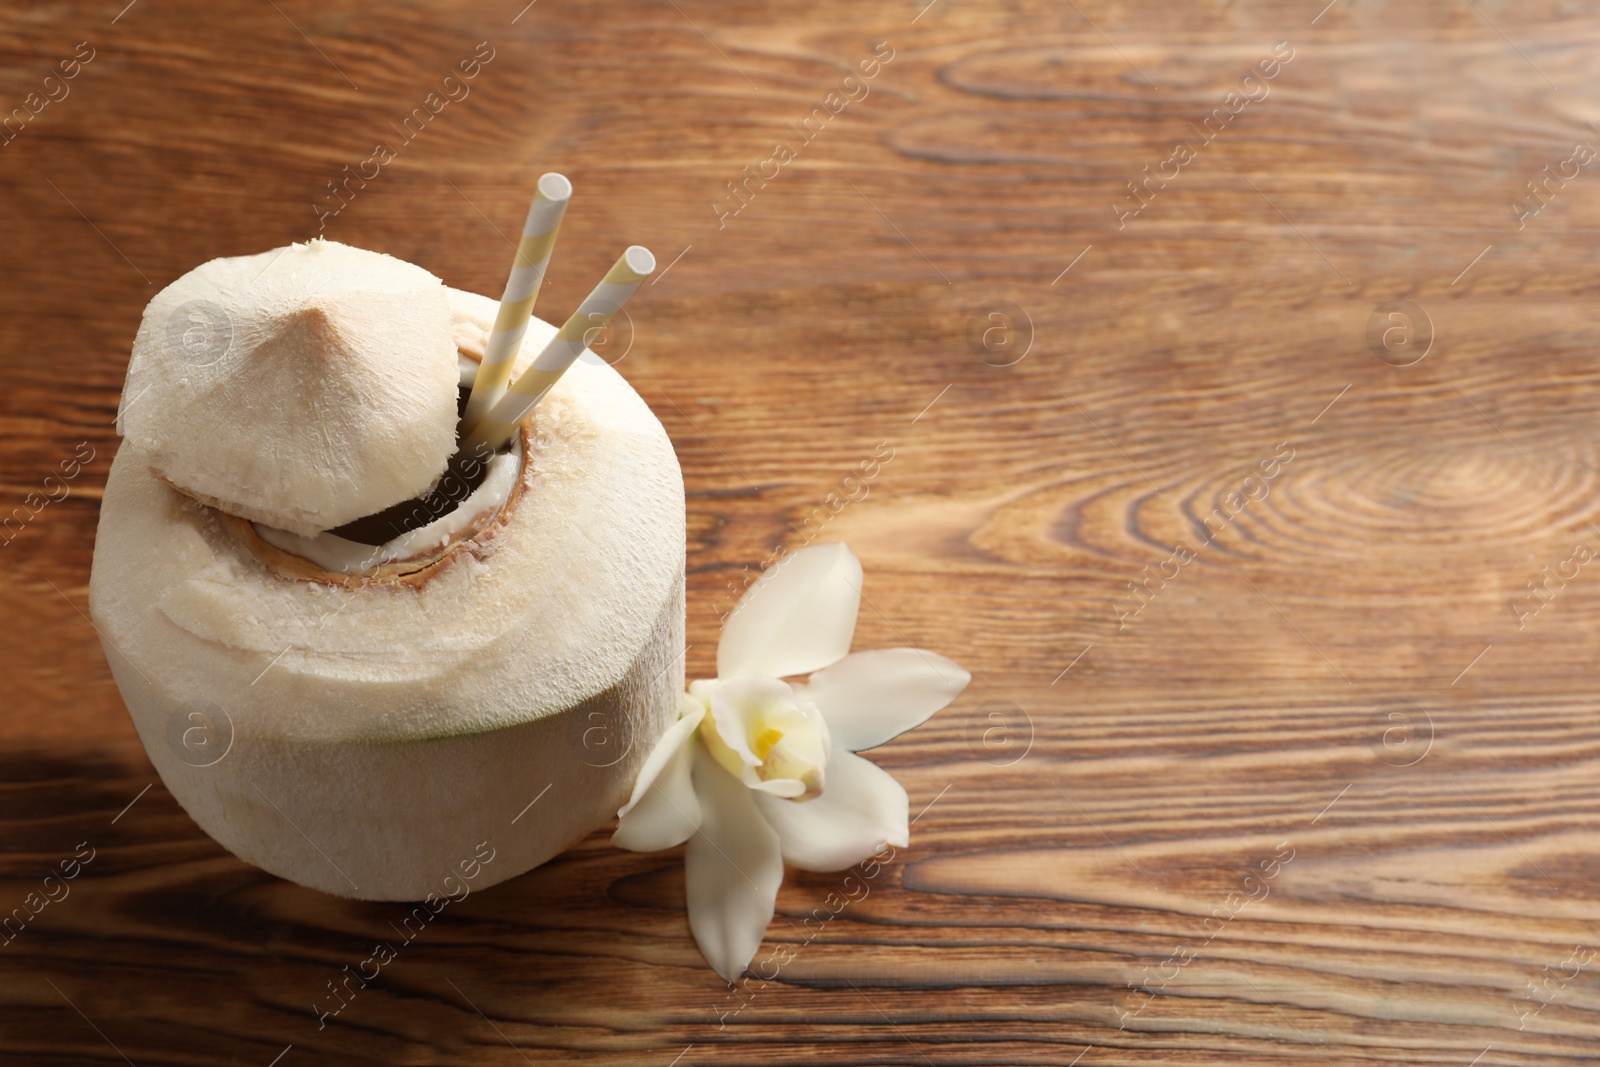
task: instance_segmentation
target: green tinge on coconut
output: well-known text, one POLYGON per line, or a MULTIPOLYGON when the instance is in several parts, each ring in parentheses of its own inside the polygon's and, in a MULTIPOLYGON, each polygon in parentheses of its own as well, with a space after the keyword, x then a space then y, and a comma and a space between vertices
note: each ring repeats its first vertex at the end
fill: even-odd
MULTIPOLYGON (((151 759, 168 788, 203 829, 242 859, 300 884, 351 898, 422 899, 482 841, 498 850, 474 887, 507 879, 545 860, 609 819, 623 801, 654 740, 671 723, 683 684, 685 523, 682 477, 669 439, 648 406, 609 365, 579 361, 552 390, 525 427, 514 492, 493 518, 424 571, 397 579, 351 581, 266 545, 249 521, 308 536, 427 491, 454 449, 459 351, 479 357, 498 302, 444 287, 419 267, 327 242, 204 265, 162 293, 145 316, 120 416, 125 435, 104 490, 89 599, 115 677, 151 759)), ((556 330, 535 318, 517 358, 521 370, 556 330)))

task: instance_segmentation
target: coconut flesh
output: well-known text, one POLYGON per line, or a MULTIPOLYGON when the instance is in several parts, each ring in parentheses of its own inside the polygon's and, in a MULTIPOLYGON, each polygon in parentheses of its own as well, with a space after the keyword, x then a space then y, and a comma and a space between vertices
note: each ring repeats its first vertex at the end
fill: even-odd
MULTIPOLYGON (((621 803, 682 690, 684 515, 682 478, 668 437, 643 401, 610 366, 580 359, 539 405, 510 449, 465 473, 455 453, 457 404, 498 310, 495 300, 447 288, 420 267, 328 241, 209 263, 153 299, 137 337, 118 423, 124 435, 104 494, 90 586, 90 610, 142 742, 166 786, 202 828, 241 859, 305 886, 360 899, 409 900, 450 892, 444 880, 485 843, 494 851, 472 885, 478 889, 528 870, 605 822, 621 803)), ((535 318, 518 357, 519 373, 556 330, 535 318)))

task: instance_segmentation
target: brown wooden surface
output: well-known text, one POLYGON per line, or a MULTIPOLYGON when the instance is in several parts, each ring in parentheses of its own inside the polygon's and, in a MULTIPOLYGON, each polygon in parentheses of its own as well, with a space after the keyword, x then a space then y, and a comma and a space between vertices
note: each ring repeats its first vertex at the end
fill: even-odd
POLYGON ((1585 566, 1521 627, 1507 602, 1599 536, 1596 165, 1586 167, 1519 231, 1506 202, 1598 134, 1600 16, 1556 2, 1298 3, 972 3, 607 3, 467 4, 352 5, 108 0, 10 8, 0 15, 0 110, 15 107, 83 40, 96 57, 0 154, 1 512, 17 507, 84 441, 97 458, 0 552, 4 715, 0 724, 0 911, 15 907, 82 840, 98 851, 71 890, 0 952, 0 1059, 21 1064, 809 1064, 1558 1064, 1600 1062, 1599 565, 1585 566), (631 306, 637 340, 620 365, 673 434, 689 489, 690 676, 711 671, 718 620, 745 568, 810 539, 806 521, 883 440, 895 458, 817 535, 851 543, 868 574, 857 647, 924 644, 972 668, 971 689, 926 727, 877 753, 923 809, 910 847, 818 934, 800 924, 840 886, 840 876, 790 874, 767 945, 797 949, 777 981, 730 995, 688 938, 679 855, 614 852, 602 831, 548 865, 452 909, 320 1033, 309 1005, 404 909, 323 897, 240 864, 196 829, 153 778, 84 613, 99 490, 117 442, 110 425, 140 310, 157 289, 207 258, 265 250, 315 233, 314 204, 483 40, 497 51, 480 75, 327 226, 330 237, 415 260, 454 285, 497 294, 534 174, 563 169, 578 187, 542 310, 562 314, 630 239, 678 261, 631 306), (1123 230, 1110 207, 1282 39, 1294 60, 1123 230), (724 229, 709 205, 881 42, 896 56, 724 229), (1422 305, 1437 335, 1425 360, 1397 369, 1367 349, 1368 317, 1391 299, 1422 305), (971 345, 971 323, 995 300, 1026 311, 1034 342, 1020 363, 971 345), (1210 545, 1195 526, 1284 442, 1294 456, 1210 545), (1180 542, 1198 553, 1123 630, 1111 604, 1180 542), (1268 882, 1246 875, 1293 849, 1268 882))

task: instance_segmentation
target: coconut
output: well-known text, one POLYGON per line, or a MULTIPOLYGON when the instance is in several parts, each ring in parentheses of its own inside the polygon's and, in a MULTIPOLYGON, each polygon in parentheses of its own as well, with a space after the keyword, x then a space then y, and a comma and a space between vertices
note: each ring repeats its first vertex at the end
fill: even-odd
POLYGON ((259 255, 212 260, 179 278, 149 302, 134 343, 118 423, 119 432, 146 456, 149 468, 173 485, 227 512, 303 535, 315 534, 423 494, 441 475, 455 449, 457 366, 448 300, 441 280, 418 266, 378 253, 316 239, 259 255))
MULTIPOLYGON (((346 567, 329 525, 360 516, 320 494, 321 475, 349 456, 343 487, 372 511, 428 489, 449 459, 376 425, 379 411, 425 437, 435 432, 438 410, 456 411, 457 358, 479 359, 498 306, 493 299, 420 283, 407 265, 360 252, 372 276, 341 281, 314 332, 282 321, 306 316, 282 295, 296 282, 260 277, 270 315, 249 291, 215 282, 234 323, 254 323, 245 348, 189 375, 155 354, 128 382, 122 414, 128 432, 112 464, 102 504, 90 585, 90 609, 141 740, 167 788, 205 831, 243 860, 308 887, 360 899, 409 900, 450 892, 444 881, 488 846, 494 862, 474 863, 477 889, 528 870, 602 824, 624 801, 653 741, 671 723, 683 685, 685 524, 682 477, 668 436, 643 401, 612 367, 580 360, 556 385, 454 517, 378 566, 346 567), (394 285, 419 307, 440 298, 451 367, 449 396, 439 395, 414 342, 379 352, 366 328, 391 338, 384 316, 397 311, 394 285), (201 458, 174 426, 206 427, 207 421, 176 407, 184 397, 226 408, 227 366, 261 393, 231 423, 237 445, 201 458), (258 435, 298 477, 269 478, 250 447, 258 435), (385 453, 397 468, 381 494, 362 486, 352 470, 374 471, 385 453), (406 377, 418 390, 403 403, 386 391, 406 377), (351 364, 368 366, 372 381, 356 381, 351 364), (394 375, 389 359, 414 368, 394 375)), ((309 275, 323 255, 358 262, 330 244, 283 253, 309 275)), ((517 361, 522 370, 556 330, 535 318, 517 361)), ((146 334, 167 312, 152 310, 139 334, 149 354, 162 351, 146 334)), ((189 278, 236 278, 246 260, 189 278)), ((438 325, 409 318, 430 346, 438 325)))

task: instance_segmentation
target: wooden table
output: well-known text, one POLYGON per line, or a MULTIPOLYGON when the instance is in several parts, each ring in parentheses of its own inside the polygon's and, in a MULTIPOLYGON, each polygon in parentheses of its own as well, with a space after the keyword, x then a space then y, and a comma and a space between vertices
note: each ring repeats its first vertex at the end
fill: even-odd
POLYGON ((1600 700, 1593 666, 1600 637, 1596 231, 1600 16, 1556 3, 1293 3, 661 2, 357 5, 103 0, 5 11, 0 108, 25 107, 0 152, 4 211, 0 503, 25 515, 2 549, 0 910, 16 906, 82 841, 96 858, 0 955, 0 1052, 14 1064, 1081 1064, 1559 1064, 1600 1062, 1600 700), (333 899, 243 866, 199 831, 154 778, 85 615, 90 556, 128 348, 149 297, 204 260, 325 234, 420 263, 453 285, 497 294, 533 174, 560 168, 578 187, 543 309, 571 308, 625 242, 649 244, 668 268, 631 306, 635 341, 619 364, 672 433, 689 489, 690 677, 712 673, 719 613, 773 547, 845 539, 867 567, 858 647, 921 644, 970 666, 975 681, 956 704, 876 756, 906 784, 920 820, 867 897, 806 932, 840 876, 789 874, 768 943, 797 949, 777 980, 728 991, 687 935, 680 855, 619 853, 602 830, 551 863, 454 909, 323 1031, 309 1006, 401 908, 333 899), (401 123, 476 52, 490 61, 407 141, 401 123), (845 506, 841 479, 885 449, 894 458, 845 506), (380 141, 397 151, 371 180, 329 188, 365 168, 380 141), (66 488, 48 476, 92 454, 66 488))

